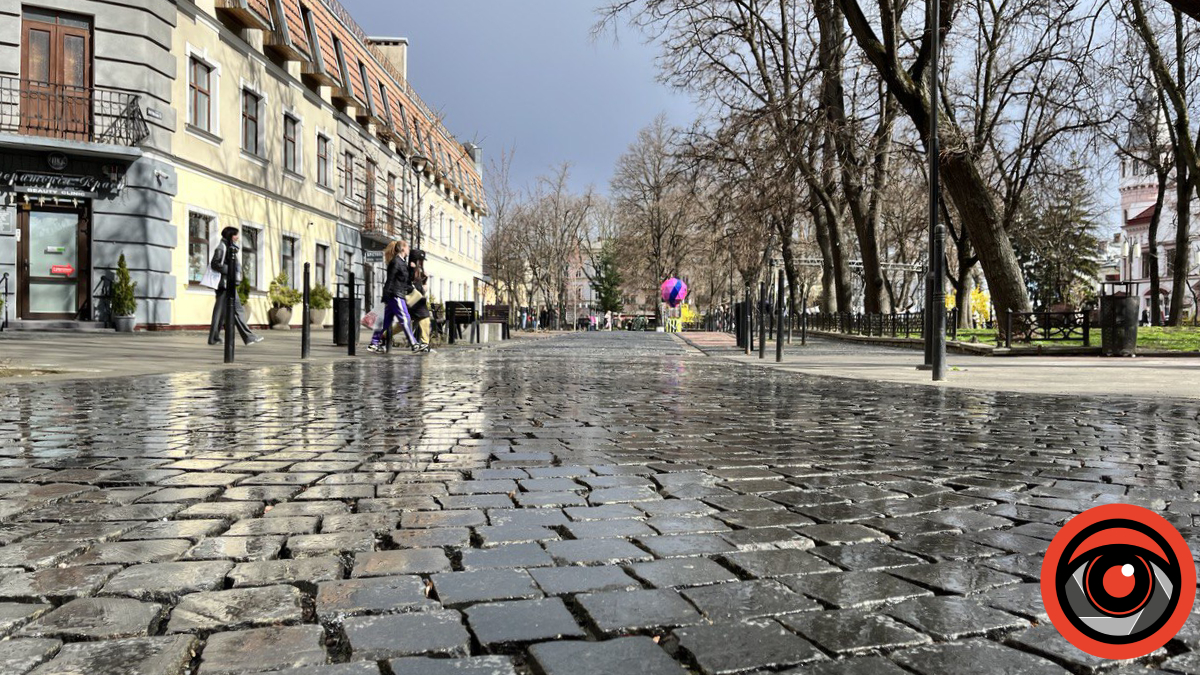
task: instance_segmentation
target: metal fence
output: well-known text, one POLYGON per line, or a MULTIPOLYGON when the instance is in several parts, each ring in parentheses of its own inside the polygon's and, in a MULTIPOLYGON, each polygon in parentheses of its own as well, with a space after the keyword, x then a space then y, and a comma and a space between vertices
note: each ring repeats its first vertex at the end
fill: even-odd
MULTIPOLYGON (((837 312, 835 313, 813 313, 808 315, 808 329, 872 337, 909 337, 924 338, 924 312, 906 313, 863 313, 837 312)), ((947 312, 947 335, 952 339, 957 338, 958 310, 952 309, 947 312)))
POLYGON ((136 146, 149 135, 149 129, 140 109, 140 96, 132 94, 94 87, 81 87, 25 80, 9 76, 0 76, 0 132, 15 133, 78 141, 128 146, 136 146))

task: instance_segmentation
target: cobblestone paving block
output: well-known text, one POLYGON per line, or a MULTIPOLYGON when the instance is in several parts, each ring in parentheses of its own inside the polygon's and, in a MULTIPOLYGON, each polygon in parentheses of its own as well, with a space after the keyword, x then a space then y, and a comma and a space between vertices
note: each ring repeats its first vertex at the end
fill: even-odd
POLYGON ((677 591, 664 589, 655 590, 611 591, 587 594, 576 596, 576 603, 584 610, 592 624, 604 635, 611 636, 643 631, 660 631, 674 627, 693 625, 701 622, 703 618, 677 591))
POLYGON ((869 656, 835 661, 823 661, 785 671, 778 675, 910 675, 908 671, 904 670, 888 659, 878 656, 869 656))
POLYGON ((720 564, 704 557, 694 557, 655 561, 630 565, 628 569, 636 577, 657 588, 700 586, 727 582, 738 581, 738 577, 720 564))
POLYGON ((344 568, 340 557, 330 557, 277 560, 258 562, 238 563, 227 575, 235 588, 295 583, 309 589, 322 582, 340 579, 344 576, 344 568))
POLYGON ((831 562, 850 571, 881 571, 926 563, 923 559, 913 555, 899 551, 887 544, 873 543, 831 546, 821 546, 811 550, 812 554, 831 562))
POLYGON ((724 675, 756 669, 773 669, 821 660, 826 657, 812 644, 772 621, 756 620, 737 623, 722 623, 677 629, 673 632, 681 648, 689 654, 704 675, 724 675))
POLYGON ((285 535, 308 534, 316 533, 321 519, 315 516, 294 516, 292 517, 270 517, 242 519, 233 524, 224 534, 230 537, 242 536, 285 535))
POLYGON ((621 539, 591 539, 589 540, 570 540, 545 543, 546 550, 560 565, 603 565, 653 560, 653 556, 629 542, 621 539))
POLYGON ((738 552, 721 556, 724 561, 742 573, 755 578, 777 578, 839 571, 837 567, 805 551, 793 549, 738 552))
POLYGON ((192 546, 192 542, 185 539, 156 540, 101 543, 93 547, 88 551, 70 560, 71 565, 114 564, 124 564, 129 565, 142 563, 169 562, 182 557, 192 546))
POLYGON ((172 611, 167 626, 167 633, 202 633, 300 623, 304 620, 303 598, 299 590, 291 586, 271 586, 267 587, 194 593, 183 598, 172 611))
POLYGON ((646 513, 628 504, 613 504, 604 506, 586 507, 572 507, 564 509, 566 516, 575 522, 583 522, 613 520, 635 520, 644 518, 646 513))
POLYGON ((825 650, 838 656, 850 656, 863 653, 884 651, 930 643, 930 638, 878 613, 860 610, 836 610, 821 612, 811 612, 779 617, 779 622, 813 642, 825 650))
POLYGON ((81 640, 99 640, 146 636, 155 630, 164 613, 163 605, 124 598, 79 598, 64 604, 24 627, 17 635, 24 637, 55 638, 72 641, 81 640))
MULTIPOLYGON (((1102 659, 1082 651, 1065 640, 1052 624, 1045 623, 1014 634, 1006 641, 1009 645, 1047 658, 1065 665, 1072 670, 1088 673, 1102 672, 1111 669, 1114 665, 1131 663, 1131 660, 1116 660, 1102 659)), ((1167 670, 1183 670, 1163 662, 1162 667, 1167 670)), ((1165 649, 1158 649, 1152 656, 1165 655, 1165 649)))
POLYGON ((6 675, 24 675, 43 663, 51 659, 58 651, 62 645, 62 641, 49 639, 28 638, 30 639, 15 639, 0 641, 0 663, 4 667, 6 675))
POLYGON ((322 518, 321 533, 366 532, 382 534, 397 528, 400 519, 398 513, 380 512, 372 513, 358 513, 335 515, 329 515, 322 518))
POLYGON ((546 527, 530 526, 504 525, 506 526, 490 526, 476 528, 475 532, 484 547, 508 544, 531 543, 560 539, 562 537, 556 532, 546 527))
POLYGON ((451 570, 450 561, 441 549, 410 549, 406 550, 356 554, 352 575, 354 578, 378 576, 420 574, 430 574, 451 570))
POLYGON ((433 529, 409 530, 400 530, 392 532, 390 536, 393 545, 401 549, 419 549, 449 547, 465 547, 470 544, 471 532, 469 528, 431 528, 433 529))
POLYGON ((812 548, 815 543, 810 539, 806 538, 787 528, 773 527, 769 528, 758 528, 733 531, 719 534, 721 538, 741 551, 755 551, 789 549, 800 550, 812 548))
POLYGON ((554 561, 549 553, 536 543, 512 544, 501 545, 486 549, 476 549, 464 550, 462 554, 462 566, 464 570, 470 571, 488 569, 511 568, 526 568, 545 567, 553 565, 554 561))
POLYGON ((343 627, 353 660, 381 660, 404 656, 431 655, 462 657, 470 655, 470 636, 462 624, 462 617, 458 612, 447 610, 373 616, 362 616, 345 619, 343 627))
POLYGON ((1049 618, 1045 611, 1042 599, 1040 583, 1023 583, 1014 585, 1007 585, 990 590, 979 595, 975 599, 982 604, 1009 612, 1036 622, 1048 622, 1049 618))
POLYGON ((319 583, 316 599, 316 611, 319 618, 324 621, 334 620, 339 617, 379 613, 405 612, 439 607, 438 603, 427 598, 427 587, 419 576, 389 576, 319 583))
POLYGON ((893 575, 913 582, 941 593, 949 593, 968 595, 979 593, 1003 586, 1021 583, 1021 578, 963 561, 953 561, 926 565, 915 565, 889 570, 893 575))
POLYGON ((269 675, 380 675, 380 669, 376 663, 364 662, 347 663, 312 666, 305 666, 271 671, 269 675))
POLYGON ((895 662, 921 675, 958 675, 962 673, 1011 673, 1023 675, 1067 675, 1068 671, 1043 658, 981 639, 974 639, 969 641, 930 645, 897 652, 892 657, 895 662))
POLYGON ((487 525, 487 519, 484 512, 480 510, 462 510, 456 511, 409 512, 402 514, 401 525, 404 529, 438 528, 447 527, 477 527, 487 525))
POLYGON ((979 604, 975 599, 949 596, 915 598, 886 609, 886 613, 940 640, 944 641, 1014 630, 1028 626, 1028 621, 999 610, 979 604))
POLYGON ((546 675, 622 675, 633 673, 644 675, 685 675, 686 671, 649 637, 628 637, 599 642, 563 641, 534 645, 530 650, 530 654, 540 671, 546 675))
POLYGON ((218 590, 224 587, 225 577, 234 566, 230 562, 213 561, 201 562, 152 563, 127 567, 111 578, 103 587, 101 594, 124 596, 140 600, 171 602, 183 595, 204 591, 218 590))
POLYGON ((542 594, 527 571, 515 569, 485 569, 473 571, 440 573, 431 577, 439 601, 447 607, 459 607, 477 603, 510 600, 540 599, 542 594))
POLYGON ((478 656, 458 659, 439 659, 423 657, 408 657, 390 660, 388 664, 393 675, 518 675, 509 657, 503 656, 478 656))
POLYGON ((859 524, 827 524, 825 525, 808 525, 796 527, 795 531, 799 534, 812 539, 820 544, 833 545, 858 544, 870 542, 887 542, 891 538, 886 534, 859 524))
POLYGON ((51 526, 47 529, 32 535, 26 542, 47 541, 64 541, 89 542, 112 541, 127 533, 145 525, 144 521, 117 521, 98 523, 93 522, 83 523, 64 523, 51 526))
POLYGON ((277 559, 287 539, 281 535, 260 537, 237 537, 221 536, 204 540, 189 550, 183 558, 185 560, 230 560, 236 562, 253 562, 277 559))
POLYGON ((6 546, 0 547, 0 567, 7 568, 22 568, 28 570, 38 570, 52 567, 66 559, 87 549, 86 545, 78 542, 60 541, 24 541, 6 546))
POLYGON ((622 538, 627 538, 658 535, 658 532, 646 523, 638 520, 624 519, 614 519, 612 520, 603 520, 579 522, 572 523, 564 527, 573 539, 622 538))
MULTIPOLYGON (((177 517, 183 519, 219 519, 227 521, 233 521, 261 516, 265 508, 265 504, 257 501, 218 501, 193 504, 181 511, 177 517)), ((228 490, 222 496, 227 499, 228 490)))
POLYGON ((1040 580, 1041 566, 1044 559, 1043 555, 1018 554, 988 558, 979 561, 981 565, 993 569, 1024 578, 1027 582, 1040 580))
POLYGON ((599 566, 585 567, 573 566, 571 567, 547 567, 528 570, 531 575, 545 594, 554 596, 605 591, 630 590, 639 590, 643 586, 618 566, 599 566))
POLYGON ((792 589, 840 609, 865 608, 887 603, 894 603, 906 599, 933 595, 928 590, 881 572, 847 572, 840 574, 821 574, 799 577, 785 577, 780 580, 792 589))
POLYGON ((31 572, 16 572, 5 577, 0 583, 0 600, 18 600, 27 602, 33 600, 50 600, 62 602, 82 596, 93 594, 105 584, 107 580, 123 569, 119 565, 52 568, 31 572))
POLYGON ((7 636, 18 628, 41 616, 52 609, 51 605, 26 603, 0 602, 0 637, 7 636))
POLYGON ((635 541, 641 546, 647 549, 655 556, 661 558, 699 556, 732 552, 737 549, 727 541, 714 534, 683 534, 673 535, 638 537, 635 541))
POLYGON ((199 646, 196 638, 189 636, 168 636, 164 637, 147 637, 63 645, 54 658, 32 672, 41 675, 185 675, 199 646))
POLYGON ((287 538, 286 548, 293 558, 307 558, 346 554, 371 552, 375 550, 376 538, 373 532, 340 532, 309 535, 298 535, 287 538))
POLYGON ((320 626, 305 625, 301 626, 270 627, 212 634, 207 639, 201 655, 199 675, 235 675, 325 664, 329 661, 324 646, 325 633, 320 626))
POLYGON ((466 610, 468 624, 478 640, 485 648, 493 651, 519 644, 574 637, 585 637, 584 632, 560 598, 555 597, 535 600, 523 600, 475 605, 466 610))
POLYGON ((226 521, 217 519, 198 519, 182 521, 171 521, 148 523, 122 535, 119 539, 126 541, 168 539, 186 539, 194 543, 206 537, 217 535, 227 528, 226 521))
POLYGON ((823 608, 818 602, 795 593, 775 580, 762 580, 720 584, 711 586, 684 589, 680 592, 711 621, 750 619, 772 617, 799 612, 819 611, 823 608))

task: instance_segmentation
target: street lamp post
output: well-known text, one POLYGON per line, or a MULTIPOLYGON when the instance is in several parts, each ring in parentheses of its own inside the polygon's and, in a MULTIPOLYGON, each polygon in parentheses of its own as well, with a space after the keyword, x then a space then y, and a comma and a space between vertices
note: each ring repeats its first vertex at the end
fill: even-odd
POLYGON ((930 110, 928 152, 929 170, 929 218, 930 222, 929 267, 927 282, 926 354, 928 367, 932 372, 933 381, 944 381, 946 372, 945 315, 945 294, 943 278, 944 250, 944 226, 940 224, 938 215, 940 188, 939 144, 938 129, 940 101, 939 80, 940 44, 940 0, 928 0, 929 34, 931 41, 929 72, 930 110))
POLYGON ((425 169, 429 161, 419 153, 411 157, 411 162, 416 175, 416 231, 412 248, 421 249, 422 239, 422 233, 421 214, 423 205, 421 195, 421 186, 425 169))

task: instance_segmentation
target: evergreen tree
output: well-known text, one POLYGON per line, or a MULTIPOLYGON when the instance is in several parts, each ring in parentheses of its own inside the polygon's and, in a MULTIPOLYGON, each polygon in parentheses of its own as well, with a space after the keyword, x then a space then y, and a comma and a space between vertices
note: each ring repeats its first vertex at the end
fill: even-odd
POLYGON ((617 263, 617 251, 613 240, 607 240, 603 244, 599 255, 595 262, 595 269, 590 278, 591 287, 599 297, 599 311, 618 313, 623 311, 621 288, 622 279, 617 263))
POLYGON ((1094 298, 1099 269, 1098 208, 1088 182, 1081 169, 1075 168, 1048 180, 1037 189, 1031 190, 1031 197, 1023 204, 1012 235, 1014 245, 1031 298, 1037 308, 1044 310, 1055 304, 1081 306, 1094 298))
POLYGON ((110 309, 114 316, 131 316, 135 314, 137 302, 135 296, 136 283, 132 281, 125 257, 123 253, 119 257, 116 279, 112 286, 112 292, 110 309))

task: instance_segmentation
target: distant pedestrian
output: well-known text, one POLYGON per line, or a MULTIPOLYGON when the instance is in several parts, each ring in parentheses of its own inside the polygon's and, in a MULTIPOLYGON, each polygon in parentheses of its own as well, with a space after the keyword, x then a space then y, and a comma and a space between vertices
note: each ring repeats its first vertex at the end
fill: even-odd
POLYGON ((222 230, 222 240, 216 249, 210 263, 211 269, 220 276, 220 282, 215 291, 216 296, 208 340, 208 344, 215 345, 221 342, 221 332, 224 326, 227 298, 227 293, 231 293, 234 306, 233 324, 247 346, 263 341, 263 337, 255 335, 245 322, 243 309, 237 294, 237 288, 242 278, 242 273, 238 242, 240 238, 239 230, 235 227, 227 227, 222 230), (228 266, 232 260, 235 279, 227 279, 228 266))
POLYGON ((409 255, 413 286, 422 296, 410 308, 411 319, 415 322, 417 330, 415 331, 419 348, 413 351, 432 353, 430 348, 431 336, 431 313, 428 306, 426 287, 428 279, 424 269, 426 255, 424 251, 415 248, 409 255))
POLYGON ((1143 309, 1141 314, 1140 325, 1145 326, 1150 323, 1150 318, 1149 314, 1148 309, 1143 309))
POLYGON ((412 332, 412 323, 405 297, 413 291, 411 272, 408 259, 409 249, 406 241, 391 241, 384 250, 384 257, 387 268, 382 300, 385 306, 383 326, 374 332, 368 350, 377 353, 385 352, 383 342, 386 330, 399 318, 405 334, 414 352, 419 351, 418 343, 412 332))

